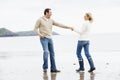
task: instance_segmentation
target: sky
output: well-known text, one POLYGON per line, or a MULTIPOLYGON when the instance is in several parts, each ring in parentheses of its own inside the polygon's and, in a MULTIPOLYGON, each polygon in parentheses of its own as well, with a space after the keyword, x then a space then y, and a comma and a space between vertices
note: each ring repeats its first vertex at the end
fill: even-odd
MULTIPOLYGON (((52 14, 53 14, 51 18, 58 22, 62 23, 66 25, 74 27, 78 27, 82 25, 83 17, 86 11, 87 12, 91 12, 93 16, 94 20, 93 26, 92 29, 92 33, 120 33, 120 28, 119 30, 120 24, 119 20, 120 18, 120 0, 0 0, 0 28, 6 28, 14 32, 20 31, 33 30, 36 22, 39 17, 43 16, 43 12, 45 8, 51 8, 52 10, 52 14)), ((56 27, 55 28, 54 26, 53 31, 55 31, 62 34, 69 34, 71 31, 56 27)))

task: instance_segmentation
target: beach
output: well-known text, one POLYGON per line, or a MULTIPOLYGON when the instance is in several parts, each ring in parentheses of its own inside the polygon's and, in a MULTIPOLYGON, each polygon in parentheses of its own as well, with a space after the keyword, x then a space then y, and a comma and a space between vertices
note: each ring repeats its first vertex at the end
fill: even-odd
POLYGON ((120 44, 119 46, 120 36, 118 35, 103 35, 99 35, 92 37, 91 38, 91 44, 90 51, 94 61, 96 68, 96 70, 92 73, 88 73, 89 67, 89 65, 86 58, 82 52, 85 63, 85 71, 77 74, 75 70, 78 68, 78 63, 76 55, 76 51, 77 37, 75 36, 65 36, 59 35, 57 36, 53 36, 54 45, 55 51, 55 56, 57 68, 62 71, 59 73, 51 73, 50 70, 50 61, 49 63, 49 67, 47 73, 43 73, 42 66, 43 62, 42 55, 43 57, 42 48, 38 36, 28 37, 12 37, 0 38, 0 63, 0 80, 120 80, 120 67, 119 69, 120 61, 120 44))

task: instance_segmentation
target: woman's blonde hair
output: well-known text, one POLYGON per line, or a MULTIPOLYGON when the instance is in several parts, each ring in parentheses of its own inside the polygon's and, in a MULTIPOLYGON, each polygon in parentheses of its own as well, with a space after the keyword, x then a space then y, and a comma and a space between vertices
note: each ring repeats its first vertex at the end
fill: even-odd
POLYGON ((88 20, 92 23, 93 22, 93 18, 91 13, 87 12, 89 13, 86 13, 86 15, 88 18, 88 20))

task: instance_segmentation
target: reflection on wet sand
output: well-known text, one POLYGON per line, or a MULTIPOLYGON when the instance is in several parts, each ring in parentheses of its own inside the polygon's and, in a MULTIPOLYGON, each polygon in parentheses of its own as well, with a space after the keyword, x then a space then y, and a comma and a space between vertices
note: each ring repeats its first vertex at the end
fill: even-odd
POLYGON ((96 73, 92 72, 90 74, 90 80, 94 80, 95 74, 96 73))
POLYGON ((43 80, 48 80, 48 74, 47 73, 43 73, 43 80))
POLYGON ((57 73, 51 73, 51 80, 56 80, 56 77, 57 73))
MULTIPOLYGON (((84 80, 85 74, 85 72, 80 72, 79 75, 80 75, 80 79, 78 80, 84 80)), ((94 80, 95 74, 96 73, 91 72, 90 75, 90 79, 88 80, 94 80)))
MULTIPOLYGON (((56 80, 56 77, 57 73, 53 73, 49 74, 51 75, 51 80, 56 80)), ((49 80, 48 74, 47 73, 43 73, 43 80, 49 80)))
POLYGON ((79 75, 80 73, 80 80, 84 80, 84 72, 80 72, 79 75))

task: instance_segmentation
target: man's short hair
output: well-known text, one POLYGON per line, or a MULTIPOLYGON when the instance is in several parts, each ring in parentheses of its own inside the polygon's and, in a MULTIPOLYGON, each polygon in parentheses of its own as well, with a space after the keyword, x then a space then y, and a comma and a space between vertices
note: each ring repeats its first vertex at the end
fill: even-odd
POLYGON ((46 15, 47 12, 48 14, 50 9, 51 10, 50 8, 46 8, 44 11, 44 15, 46 15))

